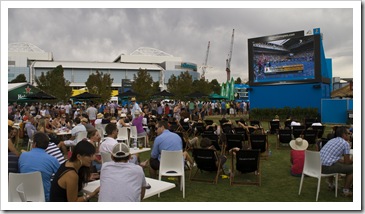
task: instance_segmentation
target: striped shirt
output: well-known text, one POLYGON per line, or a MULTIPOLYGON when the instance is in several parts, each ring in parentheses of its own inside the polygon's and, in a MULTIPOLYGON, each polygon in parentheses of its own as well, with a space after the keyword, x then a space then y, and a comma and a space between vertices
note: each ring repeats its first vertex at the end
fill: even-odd
POLYGON ((60 165, 64 163, 65 161, 64 155, 62 153, 56 144, 52 142, 49 142, 49 144, 46 150, 45 149, 46 153, 47 153, 52 156, 56 158, 60 164, 60 165))
POLYGON ((325 145, 320 151, 320 156, 322 165, 326 166, 330 166, 342 158, 343 155, 351 153, 350 152, 350 147, 349 143, 339 136, 328 141, 325 145))

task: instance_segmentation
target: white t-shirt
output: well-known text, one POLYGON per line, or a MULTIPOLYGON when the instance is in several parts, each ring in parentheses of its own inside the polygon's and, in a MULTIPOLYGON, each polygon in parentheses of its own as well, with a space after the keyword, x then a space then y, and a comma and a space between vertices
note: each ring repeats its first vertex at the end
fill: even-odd
POLYGON ((141 202, 141 188, 147 186, 147 184, 144 173, 142 167, 141 167, 132 163, 116 162, 112 161, 103 163, 100 175, 100 183, 99 202, 141 202))
POLYGON ((101 152, 106 152, 111 153, 113 149, 114 145, 118 143, 116 139, 110 137, 106 137, 102 140, 99 150, 101 152))

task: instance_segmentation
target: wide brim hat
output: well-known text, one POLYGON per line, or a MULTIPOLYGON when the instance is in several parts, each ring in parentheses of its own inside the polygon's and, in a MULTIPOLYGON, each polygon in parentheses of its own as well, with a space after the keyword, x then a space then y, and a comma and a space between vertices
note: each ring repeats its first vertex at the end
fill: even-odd
POLYGON ((85 122, 88 123, 88 119, 84 117, 84 118, 81 119, 81 122, 85 122))
POLYGON ((304 140, 306 139, 298 138, 294 139, 296 140, 291 140, 289 144, 292 149, 295 150, 306 150, 308 147, 308 141, 304 140))
POLYGON ((132 103, 134 101, 136 101, 136 99, 137 98, 133 97, 131 99, 132 103))
POLYGON ((97 119, 101 119, 105 116, 101 113, 98 113, 97 115, 97 119))
POLYGON ((139 110, 135 110, 134 115, 140 115, 140 111, 139 110))
POLYGON ((112 150, 112 153, 111 153, 113 157, 120 158, 128 157, 130 154, 130 150, 128 146, 124 143, 119 143, 115 144, 112 150))

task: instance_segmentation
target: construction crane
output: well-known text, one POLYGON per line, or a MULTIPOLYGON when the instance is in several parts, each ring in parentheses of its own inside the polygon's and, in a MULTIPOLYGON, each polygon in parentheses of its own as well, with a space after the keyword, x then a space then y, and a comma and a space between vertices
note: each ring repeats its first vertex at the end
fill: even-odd
POLYGON ((230 71, 231 73, 230 67, 232 55, 233 48, 234 34, 234 28, 233 31, 231 40, 231 44, 230 49, 228 56, 228 59, 226 59, 226 65, 227 81, 231 80, 230 79, 230 71))
POLYGON ((202 66, 202 72, 201 79, 205 80, 205 76, 207 65, 208 58, 210 45, 210 41, 208 41, 208 45, 206 53, 205 61, 203 65, 202 66))

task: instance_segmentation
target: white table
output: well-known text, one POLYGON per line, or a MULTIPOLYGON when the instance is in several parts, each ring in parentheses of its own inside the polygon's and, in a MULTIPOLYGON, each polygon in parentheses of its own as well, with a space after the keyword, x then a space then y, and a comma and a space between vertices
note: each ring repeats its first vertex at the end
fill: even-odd
MULTIPOLYGON (((175 187, 176 185, 173 183, 171 183, 154 179, 146 177, 146 181, 151 187, 150 189, 146 189, 145 195, 144 198, 145 199, 158 194, 162 192, 166 191, 175 187)), ((100 180, 96 180, 88 183, 87 184, 81 191, 88 194, 93 192, 96 188, 100 186, 100 180)))
POLYGON ((149 151, 152 149, 150 148, 146 148, 138 149, 140 148, 134 149, 135 148, 130 148, 130 153, 132 154, 136 154, 144 152, 149 151))
POLYGON ((55 133, 60 136, 61 135, 71 135, 72 131, 71 133, 71 130, 66 131, 62 130, 55 130, 55 133))

